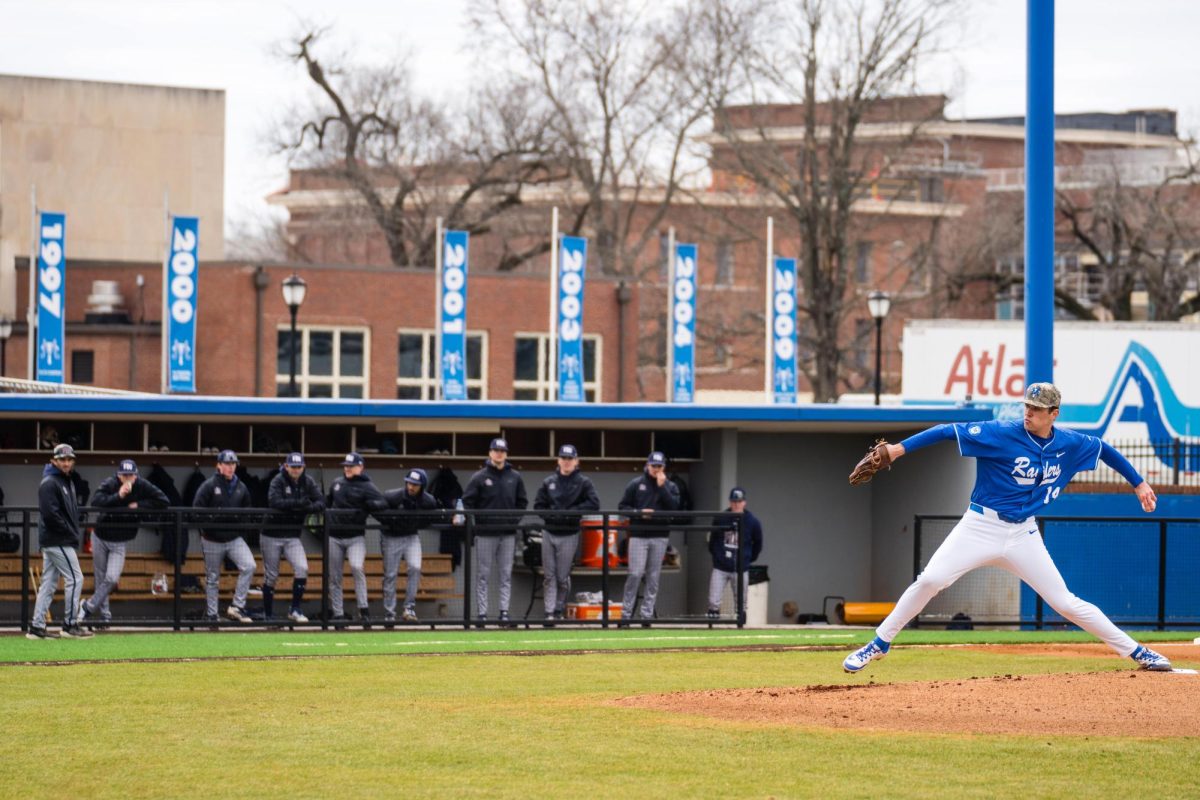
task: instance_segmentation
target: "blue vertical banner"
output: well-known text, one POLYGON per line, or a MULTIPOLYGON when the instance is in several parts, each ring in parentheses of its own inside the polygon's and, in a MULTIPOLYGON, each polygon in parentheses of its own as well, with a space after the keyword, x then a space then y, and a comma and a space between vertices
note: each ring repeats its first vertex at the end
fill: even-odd
POLYGON ((198 298, 198 217, 172 216, 169 227, 169 243, 165 267, 164 294, 165 301, 164 316, 166 322, 167 391, 171 393, 196 393, 195 363, 197 302, 198 298))
POLYGON ((674 255, 675 261, 672 273, 671 318, 672 332, 671 337, 673 357, 672 362, 672 402, 689 403, 694 402, 695 382, 695 331, 697 246, 693 244, 677 244, 674 255))
POLYGON ((443 234, 443 263, 440 288, 439 319, 441 350, 439 356, 442 397, 447 400, 464 400, 468 399, 466 383, 466 339, 465 335, 466 315, 469 234, 463 231, 447 231, 443 234))
POLYGON ((560 242, 558 286, 558 400, 569 402, 584 402, 586 398, 584 387, 583 334, 583 309, 586 263, 587 243, 586 238, 563 236, 560 242))
POLYGON ((792 404, 796 403, 797 365, 796 285, 796 259, 776 257, 774 263, 772 310, 772 345, 773 399, 776 404, 792 404))
POLYGON ((54 383, 64 383, 65 323, 65 213, 40 212, 38 228, 37 277, 37 335, 36 380, 54 383))

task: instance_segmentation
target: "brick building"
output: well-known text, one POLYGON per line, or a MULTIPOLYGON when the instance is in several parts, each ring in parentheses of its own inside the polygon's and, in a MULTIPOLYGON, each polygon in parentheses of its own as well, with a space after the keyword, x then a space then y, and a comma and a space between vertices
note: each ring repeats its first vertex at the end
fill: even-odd
MULTIPOLYGON (((960 286, 950 290, 999 203, 1020 199, 1023 187, 1024 129, 1021 117, 971 120, 947 120, 943 96, 917 96, 880 102, 858 128, 863 164, 877 166, 855 198, 848 250, 854 264, 848 301, 851 310, 840 327, 846 391, 863 391, 873 374, 873 324, 864 297, 875 288, 890 292, 894 304, 884 324, 884 383, 888 390, 898 390, 900 368, 899 338, 906 318, 989 318, 1013 314, 1011 291, 998 298, 990 284, 960 286)), ((637 326, 640 336, 636 385, 630 399, 662 399, 665 362, 666 244, 668 227, 674 227, 677 240, 699 244, 697 386, 698 398, 761 400, 763 390, 766 219, 773 217, 776 255, 800 256, 800 234, 781 206, 740 172, 732 147, 766 137, 785 158, 803 138, 803 106, 794 105, 732 107, 724 113, 732 132, 707 137, 711 183, 702 191, 682 195, 656 231, 661 247, 644 253, 629 280, 642 288, 637 326)), ((378 230, 356 210, 349 188, 317 170, 293 171, 290 187, 271 199, 289 212, 288 236, 302 257, 323 263, 388 264, 388 251, 378 230)), ((1137 111, 1118 114, 1067 114, 1057 118, 1057 160, 1062 169, 1078 168, 1119 153, 1171 151, 1179 146, 1173 111, 1137 111)), ((526 261, 515 272, 545 279, 549 258, 526 261)), ((542 215, 549 230, 549 206, 532 203, 522 212, 526 217, 542 215)), ((986 268, 1021 269, 1019 246, 1005 263, 986 268)), ((498 250, 484 235, 477 246, 480 254, 498 250)), ((648 204, 632 212, 650 220, 655 210, 648 204)), ((1060 269, 1070 271, 1070 260, 1061 260, 1060 269)))
MULTIPOLYGON (((307 281, 309 291, 298 314, 297 389, 305 397, 432 399, 435 278, 431 271, 364 266, 260 265, 236 262, 203 262, 198 272, 197 393, 236 396, 287 396, 290 373, 290 313, 282 299, 281 282, 295 271, 307 281)), ((67 382, 151 392, 160 390, 162 266, 152 263, 67 260, 67 382), (95 281, 114 282, 119 308, 103 313, 87 310, 95 281)), ((472 274, 467 294, 468 390, 473 398, 546 400, 551 379, 546 363, 550 308, 547 283, 536 275, 472 274)), ((636 374, 628 343, 636 342, 639 289, 620 290, 618 280, 591 278, 585 293, 585 388, 590 399, 611 402, 627 399, 636 374)), ((9 376, 24 375, 25 338, 20 330, 7 347, 9 376)), ((18 293, 27 291, 28 266, 19 262, 18 293)))

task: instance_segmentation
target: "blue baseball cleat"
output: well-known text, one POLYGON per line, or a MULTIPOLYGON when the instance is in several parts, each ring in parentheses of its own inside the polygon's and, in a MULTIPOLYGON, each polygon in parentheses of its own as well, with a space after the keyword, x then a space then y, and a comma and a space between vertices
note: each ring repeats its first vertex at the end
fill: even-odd
POLYGON ((870 642, 847 657, 843 663, 844 670, 849 673, 856 673, 868 665, 871 661, 885 657, 891 645, 876 637, 870 642))
POLYGON ((1171 671, 1172 668, 1168 659, 1143 645, 1139 645, 1137 648, 1130 656, 1139 666, 1142 669, 1152 671, 1171 671))

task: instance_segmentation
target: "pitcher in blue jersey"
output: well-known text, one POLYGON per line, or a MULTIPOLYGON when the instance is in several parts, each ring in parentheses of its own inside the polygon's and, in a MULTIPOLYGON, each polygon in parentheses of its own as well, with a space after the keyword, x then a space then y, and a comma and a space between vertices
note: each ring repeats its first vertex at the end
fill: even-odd
POLYGON ((1101 639, 1123 657, 1131 657, 1143 670, 1170 671, 1168 659, 1139 644, 1118 628, 1098 608, 1071 593, 1045 547, 1034 517, 1056 498, 1077 471, 1094 469, 1101 460, 1129 482, 1147 514, 1156 508, 1156 493, 1120 453, 1098 438, 1055 426, 1062 394, 1052 383, 1035 383, 1026 388, 1024 420, 977 422, 938 425, 896 444, 887 445, 892 462, 910 452, 946 439, 956 439, 961 455, 977 459, 977 474, 967 513, 939 547, 915 582, 903 593, 892 613, 878 626, 875 639, 846 658, 842 667, 853 674, 886 654, 894 637, 940 592, 970 570, 984 566, 999 566, 1022 579, 1063 617, 1101 639))

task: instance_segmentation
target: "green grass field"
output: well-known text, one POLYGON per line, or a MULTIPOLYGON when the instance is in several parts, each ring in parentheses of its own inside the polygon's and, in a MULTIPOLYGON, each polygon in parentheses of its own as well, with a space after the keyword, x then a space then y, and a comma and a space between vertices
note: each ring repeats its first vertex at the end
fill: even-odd
MULTIPOLYGON (((0 795, 7 797, 519 797, 523 798, 832 797, 1127 797, 1149 791, 1161 797, 1193 797, 1200 791, 1200 739, 886 734, 748 722, 739 723, 614 706, 611 699, 634 694, 725 688, 949 679, 991 675, 1130 669, 1122 659, 991 654, 964 648, 897 648, 867 676, 846 676, 839 667, 845 651, 870 633, 821 629, 739 631, 631 630, 329 633, 104 634, 87 641, 32 642, 13 636, 0 636, 0 693, 6 730, 0 741, 0 795), (763 646, 819 646, 840 650, 744 650, 763 646)), ((1005 632, 905 632, 902 643, 1095 641, 1083 634, 1005 632)), ((1195 632, 1138 633, 1143 641, 1191 641, 1195 632)))

